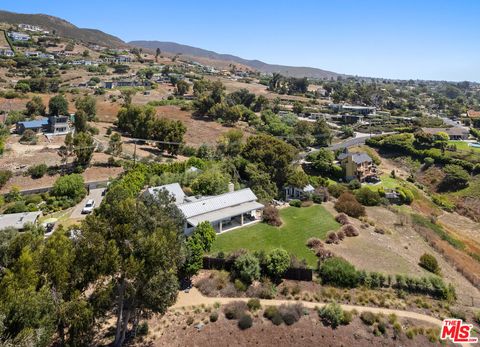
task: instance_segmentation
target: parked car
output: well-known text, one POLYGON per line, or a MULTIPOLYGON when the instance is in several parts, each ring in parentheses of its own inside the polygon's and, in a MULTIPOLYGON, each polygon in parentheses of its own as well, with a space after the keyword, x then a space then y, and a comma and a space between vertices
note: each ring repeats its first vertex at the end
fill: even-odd
POLYGON ((82 210, 82 214, 88 214, 92 212, 95 207, 95 201, 93 199, 89 199, 86 203, 83 209, 82 210))

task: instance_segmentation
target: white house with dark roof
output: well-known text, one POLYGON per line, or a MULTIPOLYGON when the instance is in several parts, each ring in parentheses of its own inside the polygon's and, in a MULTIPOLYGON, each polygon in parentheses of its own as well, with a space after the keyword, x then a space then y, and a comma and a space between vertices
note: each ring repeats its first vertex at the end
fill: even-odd
POLYGON ((200 197, 186 196, 178 183, 175 183, 167 185, 149 188, 146 192, 154 196, 161 190, 165 190, 175 199, 175 203, 186 219, 184 230, 185 234, 190 234, 198 224, 207 221, 213 226, 217 233, 221 233, 232 229, 256 222, 260 220, 260 213, 265 206, 259 203, 258 204, 256 195, 248 188, 235 191, 230 191, 226 193, 214 196, 204 196, 200 197))
POLYGON ((17 230, 21 231, 25 228, 27 224, 36 224, 38 220, 42 214, 42 212, 39 211, 35 212, 27 212, 8 214, 4 214, 0 215, 0 230, 8 228, 13 228, 17 230))

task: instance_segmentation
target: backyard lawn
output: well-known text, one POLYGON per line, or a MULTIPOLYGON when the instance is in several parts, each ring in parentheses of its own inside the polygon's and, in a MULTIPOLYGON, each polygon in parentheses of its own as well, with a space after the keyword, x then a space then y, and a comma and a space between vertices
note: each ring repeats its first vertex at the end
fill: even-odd
POLYGON ((292 207, 281 209, 280 213, 283 223, 281 227, 275 227, 261 223, 227 232, 217 236, 217 238, 212 248, 211 254, 221 251, 228 253, 241 248, 246 249, 251 251, 262 250, 268 251, 274 248, 282 248, 300 259, 305 259, 310 266, 316 266, 317 258, 306 246, 306 241, 311 237, 315 237, 324 239, 329 231, 339 229, 339 224, 334 220, 333 216, 320 205, 312 205, 314 206, 300 208, 292 207))

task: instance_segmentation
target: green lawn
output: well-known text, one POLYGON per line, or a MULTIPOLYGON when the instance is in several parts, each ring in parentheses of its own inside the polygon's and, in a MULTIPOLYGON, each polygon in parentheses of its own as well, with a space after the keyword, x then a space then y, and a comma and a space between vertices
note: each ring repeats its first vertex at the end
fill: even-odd
POLYGON ((473 150, 475 152, 480 152, 480 148, 478 147, 473 147, 469 146, 467 142, 463 141, 454 141, 452 140, 447 143, 452 144, 454 144, 457 148, 459 150, 465 151, 469 151, 473 150))
POLYGON ((274 248, 282 248, 301 259, 305 259, 310 266, 315 266, 317 260, 314 254, 305 245, 308 238, 313 237, 324 239, 328 231, 339 229, 339 224, 334 220, 333 216, 320 205, 313 205, 313 206, 301 208, 290 207, 280 210, 280 215, 284 224, 280 227, 274 227, 264 223, 260 223, 221 234, 217 238, 212 248, 211 254, 221 251, 228 253, 241 248, 246 249, 251 251, 262 250, 268 251, 274 248))

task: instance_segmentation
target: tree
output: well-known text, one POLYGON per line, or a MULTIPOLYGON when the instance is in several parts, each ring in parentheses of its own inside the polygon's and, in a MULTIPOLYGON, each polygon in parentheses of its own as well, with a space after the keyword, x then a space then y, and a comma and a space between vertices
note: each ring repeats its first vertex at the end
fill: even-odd
POLYGON ((293 107, 292 109, 294 113, 298 115, 298 114, 302 113, 304 108, 302 103, 301 103, 297 101, 295 101, 293 105, 293 107))
POLYGON ((289 186, 300 188, 304 188, 309 182, 308 176, 301 168, 299 169, 290 169, 287 178, 286 185, 289 186))
POLYGON ((234 277, 239 279, 246 284, 251 284, 254 280, 258 280, 260 277, 260 266, 259 261, 253 254, 245 253, 247 254, 240 255, 235 261, 232 268, 232 273, 234 277))
POLYGON ((272 279, 277 280, 286 272, 290 265, 290 257, 287 251, 283 249, 277 248, 269 252, 266 257, 266 266, 267 272, 272 279))
POLYGON ((243 110, 242 105, 236 105, 234 106, 228 107, 227 106, 226 111, 222 117, 226 125, 232 126, 239 121, 240 121, 243 115, 243 110))
POLYGON ((443 132, 437 132, 433 137, 433 139, 435 147, 439 148, 442 150, 442 154, 444 152, 448 144, 449 139, 449 135, 447 133, 443 132))
POLYGON ((221 135, 217 141, 217 152, 221 155, 231 157, 235 157, 241 153, 243 145, 243 133, 241 130, 233 129, 221 135))
POLYGON ((181 272, 185 277, 190 277, 198 273, 198 271, 203 267, 203 258, 204 254, 209 252, 216 237, 216 233, 214 229, 208 221, 199 223, 191 235, 187 238, 186 247, 186 259, 181 272))
POLYGON ((183 80, 179 80, 176 84, 175 94, 182 96, 187 93, 188 93, 190 86, 187 82, 183 80))
POLYGON ((72 174, 59 177, 55 182, 51 191, 52 196, 67 197, 73 200, 78 200, 84 197, 86 193, 83 177, 79 174, 72 174))
POLYGON ((222 172, 216 169, 211 169, 200 174, 192 183, 191 187, 194 193, 200 195, 217 195, 226 192, 228 187, 229 178, 225 176, 222 172))
POLYGON ((85 132, 79 132, 81 133, 76 133, 73 139, 73 151, 75 154, 77 164, 84 167, 89 164, 92 158, 95 147, 94 145, 94 141, 92 137, 89 133, 85 132))
POLYGON ((49 102, 49 115, 51 116, 68 115, 68 102, 64 96, 62 95, 57 95, 53 97, 52 97, 49 102))
MULTIPOLYGON (((182 214, 166 192, 161 192, 155 197, 141 195, 138 198, 139 188, 133 189, 127 178, 115 184, 105 197, 106 203, 101 205, 98 215, 89 216, 82 226, 84 232, 95 235, 101 243, 105 244, 109 252, 108 258, 112 260, 107 273, 112 275, 104 277, 106 281, 96 282, 96 290, 109 287, 107 298, 112 297, 109 310, 114 308, 117 315, 114 347, 121 346, 128 332, 137 330, 139 320, 155 313, 162 314, 175 302, 178 290, 177 272, 181 266, 183 255, 183 226, 185 222, 182 214)), ((141 166, 135 174, 142 174, 141 166)))
POLYGON ((257 164, 248 163, 245 169, 245 173, 248 185, 256 195, 260 201, 268 202, 275 198, 278 194, 278 188, 276 184, 272 181, 269 173, 262 170, 258 168, 257 164))
POLYGON ((334 164, 334 156, 333 152, 329 150, 324 148, 320 148, 319 150, 312 153, 307 156, 307 159, 312 162, 312 166, 318 173, 323 176, 329 176, 338 177, 342 172, 342 168, 334 164))
POLYGON ((357 200, 354 195, 348 192, 343 192, 339 197, 334 206, 337 211, 341 213, 343 212, 352 217, 357 218, 366 214, 365 207, 360 204, 357 200))
POLYGON ((74 116, 74 126, 75 130, 77 133, 82 132, 86 132, 87 130, 87 115, 84 111, 80 110, 77 110, 74 116))
POLYGON ((342 258, 336 257, 332 257, 322 262, 319 267, 319 274, 321 278, 323 284, 327 284, 335 286, 348 288, 352 288, 357 286, 359 281, 359 276, 358 272, 355 267, 342 258))
POLYGON ((212 246, 214 242, 216 237, 216 233, 214 229, 211 224, 207 221, 206 221, 199 223, 195 229, 193 234, 197 236, 201 243, 203 251, 207 253, 210 252, 212 246))
POLYGON ((325 120, 322 118, 318 118, 316 122, 315 123, 313 133, 312 133, 315 138, 316 142, 317 145, 322 146, 327 146, 329 145, 331 141, 333 136, 329 127, 325 120))
POLYGON ((373 191, 375 190, 370 189, 370 187, 362 187, 355 192, 355 196, 358 201, 359 202, 363 205, 368 206, 376 206, 380 204, 382 199, 378 191, 373 191))
POLYGON ((183 138, 186 131, 186 127, 181 121, 177 120, 173 120, 165 118, 161 118, 153 121, 151 132, 151 138, 155 140, 162 141, 157 143, 157 147, 162 151, 165 151, 169 154, 174 156, 178 154, 181 147, 184 141, 183 138))
POLYGON ((96 115, 96 100, 93 96, 87 95, 85 96, 77 99, 75 103, 75 105, 76 109, 82 111, 86 114, 87 118, 89 121, 93 121, 95 119, 96 115))
POLYGON ((289 170, 288 170, 297 152, 295 148, 281 140, 268 135, 252 136, 248 138, 245 146, 242 151, 242 156, 249 161, 256 164, 259 169, 269 174, 272 181, 276 184, 279 189, 283 187, 286 181, 289 170))
POLYGON ((26 113, 28 117, 43 116, 45 116, 46 112, 46 107, 44 104, 42 99, 38 96, 34 96, 26 105, 26 109, 27 109, 26 113))
POLYGON ((155 61, 158 62, 158 58, 161 54, 161 52, 160 48, 156 47, 158 48, 156 48, 155 61))
POLYGON ((120 134, 116 133, 114 133, 110 136, 109 145, 109 151, 112 156, 118 156, 122 151, 122 142, 120 134))
POLYGON ((136 94, 136 90, 135 89, 125 88, 120 91, 122 97, 124 101, 122 106, 127 108, 131 105, 133 96, 136 94))

